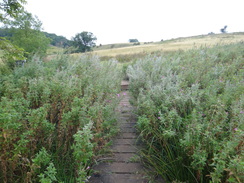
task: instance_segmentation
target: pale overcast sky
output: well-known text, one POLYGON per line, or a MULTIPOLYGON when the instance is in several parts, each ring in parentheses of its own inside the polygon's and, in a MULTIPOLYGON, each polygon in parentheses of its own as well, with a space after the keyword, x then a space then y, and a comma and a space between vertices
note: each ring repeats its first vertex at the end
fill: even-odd
POLYGON ((227 25, 227 32, 244 32, 244 0, 27 0, 26 10, 37 16, 43 23, 44 31, 64 36, 69 39, 77 33, 84 31, 92 32, 97 38, 97 44, 104 44, 128 42, 128 39, 137 38, 140 42, 157 41, 180 37, 206 34, 210 32, 220 33, 220 29, 227 25))

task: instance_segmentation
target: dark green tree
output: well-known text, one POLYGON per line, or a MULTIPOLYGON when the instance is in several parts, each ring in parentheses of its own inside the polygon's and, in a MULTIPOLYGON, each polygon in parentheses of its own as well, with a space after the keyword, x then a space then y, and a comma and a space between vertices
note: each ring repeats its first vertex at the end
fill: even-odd
POLYGON ((27 52, 28 52, 30 56, 37 53, 41 56, 45 54, 50 43, 50 39, 47 38, 43 32, 41 32, 41 28, 42 24, 40 20, 35 16, 34 16, 30 13, 26 12, 22 12, 16 19, 9 21, 6 25, 12 28, 12 32, 13 32, 11 39, 12 43, 23 49, 27 52))
POLYGON ((15 61, 18 60, 24 60, 27 58, 23 55, 25 55, 25 53, 24 49, 20 48, 17 46, 13 44, 8 40, 2 37, 0 37, 0 49, 3 50, 3 54, 0 59, 6 64, 8 68, 13 69, 15 64, 15 61))
MULTIPOLYGON (((13 44, 8 40, 2 37, 0 37, 0 50, 4 51, 3 52, 3 57, 2 55, 1 59, 10 69, 14 64, 15 60, 24 60, 25 58, 24 53, 25 55, 25 51, 17 46, 13 44)), ((23 5, 26 4, 26 0, 3 0, 1 1, 0 2, 0 22, 4 24, 11 19, 18 17, 18 15, 24 11, 23 5)))
POLYGON ((8 38, 12 37, 12 33, 11 29, 7 28, 0 28, 0 37, 3 37, 8 38))
POLYGON ((72 38, 73 44, 73 45, 76 49, 75 52, 82 52, 91 51, 94 46, 96 45, 95 42, 97 39, 93 34, 94 33, 84 31, 83 32, 76 34, 75 37, 72 38))
MULTIPOLYGON (((51 33, 43 32, 47 38, 48 38, 52 41, 51 42, 50 44, 54 46, 65 48, 72 46, 72 41, 67 39, 67 38, 63 36, 59 36, 53 33, 51 33)), ((3 38, 11 39, 12 35, 13 37, 13 33, 14 31, 10 28, 0 28, 0 37, 5 37, 3 38)))
POLYGON ((134 43, 139 42, 138 39, 129 39, 130 44, 131 43, 134 43))

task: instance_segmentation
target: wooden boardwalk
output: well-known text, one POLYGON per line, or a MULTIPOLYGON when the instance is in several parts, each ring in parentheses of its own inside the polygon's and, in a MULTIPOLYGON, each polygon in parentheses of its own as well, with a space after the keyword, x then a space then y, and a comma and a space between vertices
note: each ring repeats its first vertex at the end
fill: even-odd
POLYGON ((116 138, 114 139, 113 144, 111 148, 112 152, 111 154, 104 158, 105 159, 93 168, 96 172, 91 178, 88 182, 95 183, 147 183, 148 181, 145 177, 144 169, 138 158, 137 153, 140 148, 140 145, 137 140, 137 136, 135 126, 136 122, 136 118, 132 113, 133 108, 129 102, 130 97, 129 93, 124 90, 128 88, 128 82, 123 81, 121 85, 122 89, 121 95, 122 99, 119 105, 118 110, 120 114, 118 121, 119 129, 120 127, 120 132, 116 138))

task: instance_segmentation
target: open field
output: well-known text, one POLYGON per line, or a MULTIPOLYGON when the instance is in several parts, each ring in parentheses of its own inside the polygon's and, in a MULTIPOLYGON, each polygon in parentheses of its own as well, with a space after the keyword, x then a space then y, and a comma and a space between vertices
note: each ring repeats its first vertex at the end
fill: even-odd
MULTIPOLYGON (((179 50, 188 50, 194 48, 198 48, 202 46, 212 47, 214 45, 222 45, 239 42, 244 41, 244 35, 243 31, 238 33, 215 34, 213 35, 203 35, 190 37, 180 38, 173 39, 160 42, 154 42, 147 44, 141 41, 140 45, 133 45, 133 43, 121 43, 104 45, 95 47, 91 54, 99 56, 103 61, 110 60, 108 59, 114 58, 120 62, 125 62, 130 61, 137 58, 141 58, 151 53, 158 52, 165 52, 163 53, 171 52, 179 50)), ((55 47, 50 47, 47 58, 44 60, 49 60, 53 58, 55 54, 62 52, 63 49, 55 47)), ((86 53, 75 53, 71 56, 79 56, 82 54, 88 54, 86 53)))
MULTIPOLYGON (((98 48, 95 48, 93 52, 91 52, 92 54, 100 56, 102 60, 106 60, 111 58, 115 58, 119 60, 120 60, 120 57, 128 57, 128 61, 130 61, 130 55, 134 58, 136 57, 145 55, 149 53, 158 52, 170 52, 180 50, 186 50, 203 46, 208 46, 210 47, 214 45, 221 45, 244 41, 244 33, 226 33, 228 34, 223 34, 205 35, 190 37, 173 39, 171 40, 166 40, 162 42, 157 42, 148 44, 140 43, 140 45, 134 46, 132 45, 134 44, 127 43, 119 44, 115 44, 114 48, 108 48, 112 46, 110 45, 105 45, 98 48), (126 47, 124 46, 129 45, 126 47)), ((71 54, 74 55, 81 55, 79 54, 71 54)))
POLYGON ((212 46, 218 44, 226 44, 233 43, 241 41, 244 41, 244 33, 235 33, 231 34, 224 34, 210 35, 200 36, 185 38, 181 38, 170 40, 169 40, 162 42, 158 42, 147 44, 141 43, 141 45, 130 47, 132 46, 120 48, 108 49, 93 51, 93 54, 95 54, 102 57, 105 56, 109 56, 114 57, 118 55, 122 55, 140 53, 145 52, 149 53, 157 51, 170 52, 172 51, 183 50, 191 49, 196 47, 205 46, 212 46))
MULTIPOLYGON (((133 43, 121 43, 104 45, 95 47, 91 53, 99 56, 103 60, 107 60, 111 58, 115 58, 120 60, 120 57, 126 57, 130 60, 131 57, 136 57, 143 56, 149 53, 158 52, 170 52, 180 50, 186 50, 203 46, 211 46, 219 44, 220 45, 238 42, 244 41, 244 32, 238 33, 217 34, 211 35, 203 35, 183 38, 179 38, 168 40, 161 42, 157 42, 146 44, 142 42, 138 45, 133 45, 133 43)), ((52 46, 47 50, 47 60, 50 60, 55 55, 64 51, 64 49, 52 46)), ((72 56, 78 56, 82 53, 76 53, 72 56)), ((0 51, 0 57, 2 54, 1 49, 0 51)))
POLYGON ((99 45, 94 48, 94 51, 96 51, 108 49, 113 49, 118 48, 129 47, 134 46, 133 43, 117 43, 113 44, 101 45, 102 46, 99 45))

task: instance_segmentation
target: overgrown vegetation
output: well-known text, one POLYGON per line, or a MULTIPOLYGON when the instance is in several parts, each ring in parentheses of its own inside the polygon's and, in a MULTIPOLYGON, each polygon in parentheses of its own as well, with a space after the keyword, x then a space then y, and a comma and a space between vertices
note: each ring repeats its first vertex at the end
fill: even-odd
POLYGON ((141 136, 146 144, 146 149, 142 152, 146 164, 151 167, 168 182, 244 182, 243 130, 244 126, 244 47, 244 43, 237 43, 223 46, 216 46, 212 48, 206 48, 194 49, 187 51, 177 52, 165 55, 150 55, 144 58, 140 59, 133 65, 128 68, 127 73, 130 79, 130 90, 135 98, 134 103, 137 107, 137 111, 139 118, 137 126, 140 131, 141 136))
POLYGON ((45 62, 35 57, 23 67, 18 67, 14 69, 12 73, 0 75, 0 158, 0 182, 84 182, 91 171, 90 168, 94 158, 100 153, 116 132, 115 126, 116 118, 114 111, 119 99, 116 94, 119 90, 121 74, 117 69, 117 64, 114 62, 101 63, 97 57, 82 56, 80 59, 72 59, 66 56, 61 55, 49 62, 45 62))

